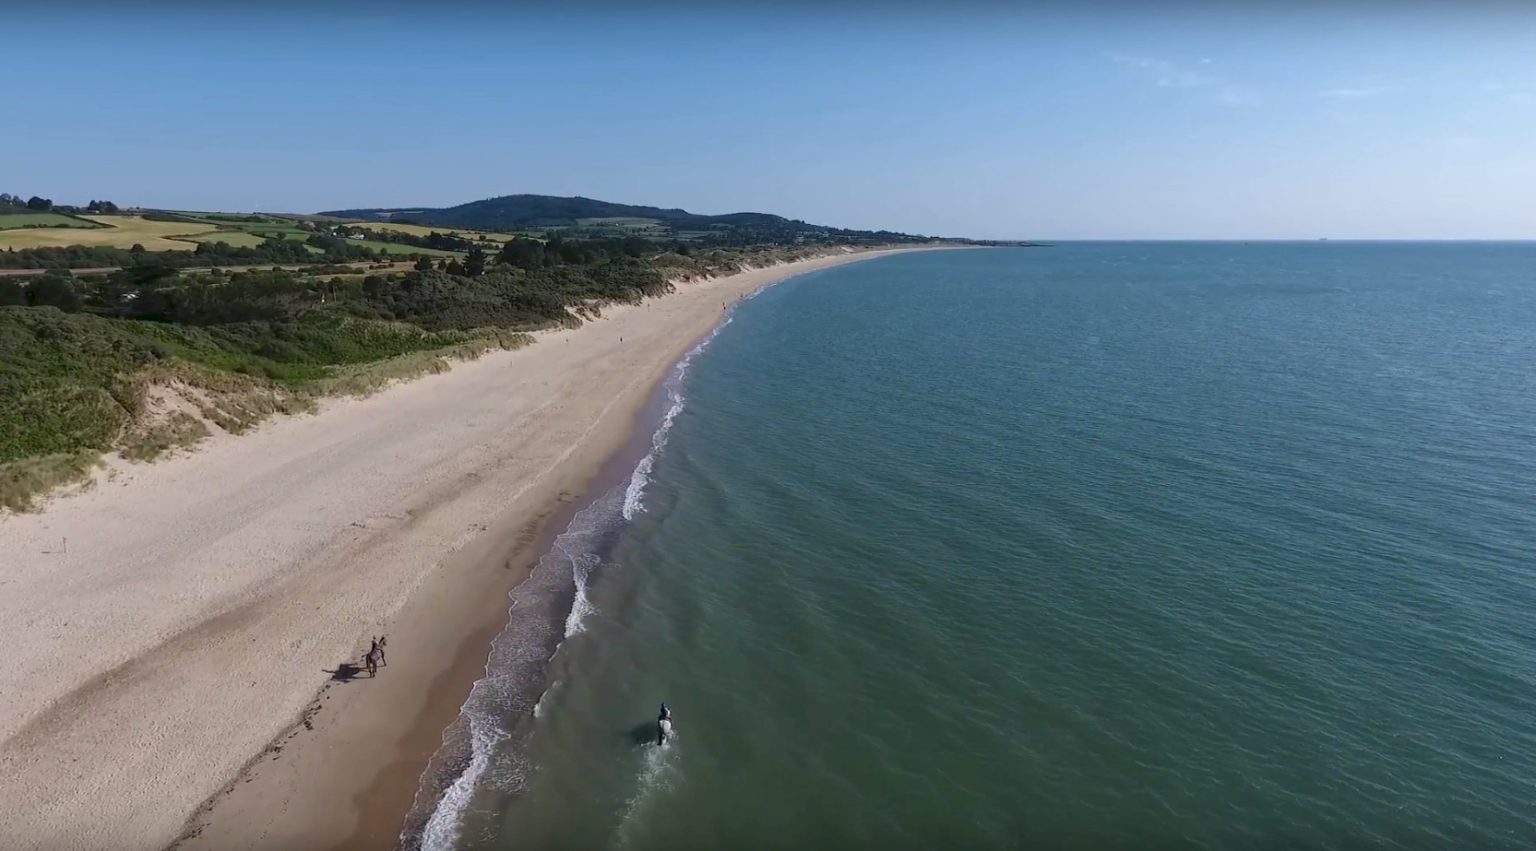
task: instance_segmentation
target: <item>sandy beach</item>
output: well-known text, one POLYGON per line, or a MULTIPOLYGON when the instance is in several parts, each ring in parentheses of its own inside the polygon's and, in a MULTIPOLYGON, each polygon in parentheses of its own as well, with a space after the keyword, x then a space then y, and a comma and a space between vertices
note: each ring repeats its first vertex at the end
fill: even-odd
POLYGON ((545 333, 525 350, 496 353, 362 400, 328 400, 315 415, 274 419, 249 435, 214 437, 190 454, 153 464, 124 465, 83 493, 54 500, 41 514, 0 516, 0 800, 7 802, 0 847, 23 849, 287 848, 392 848, 423 768, 484 663, 487 643, 506 618, 506 593, 521 581, 605 462, 631 439, 636 418, 671 365, 721 318, 723 306, 764 285, 801 273, 875 255, 868 253, 819 258, 676 287, 677 293, 636 306, 614 307, 580 329, 545 333), (388 663, 376 678, 347 676, 377 634, 389 635, 388 663))

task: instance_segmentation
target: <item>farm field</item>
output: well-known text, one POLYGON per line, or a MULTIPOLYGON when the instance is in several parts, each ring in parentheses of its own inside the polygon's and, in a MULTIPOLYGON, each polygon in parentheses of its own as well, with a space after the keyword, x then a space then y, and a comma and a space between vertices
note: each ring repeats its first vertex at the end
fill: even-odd
POLYGON ((0 230, 20 228, 50 227, 88 229, 96 227, 94 224, 75 217, 51 212, 0 213, 0 230))
POLYGON ((278 217, 264 216, 259 221, 244 221, 245 214, 230 214, 176 211, 168 211, 206 224, 210 227, 254 233, 300 233, 306 237, 311 231, 302 230, 296 221, 278 217))
POLYGON ((266 241, 262 236, 250 232, 240 231, 213 231, 215 232, 202 233, 187 237, 201 243, 224 243, 236 247, 258 247, 266 241))
POLYGON ((150 251, 179 250, 193 250, 197 243, 184 238, 214 230, 209 225, 201 223, 161 222, 147 220, 140 216, 87 216, 81 217, 103 226, 99 228, 59 227, 17 229, 0 231, 0 248, 34 248, 78 245, 129 248, 138 243, 150 251))
POLYGON ((442 257, 461 257, 463 253, 435 249, 431 249, 402 244, 370 240, 354 240, 348 239, 348 243, 362 246, 390 254, 419 254, 442 257))
POLYGON ((382 231, 394 231, 419 236, 426 236, 434 232, 449 235, 456 235, 466 239, 477 240, 483 238, 503 243, 514 238, 513 234, 497 232, 487 232, 463 229, 443 228, 401 223, 361 221, 347 223, 360 227, 382 231))
MULTIPOLYGON (((18 249, 75 246, 127 248, 140 244, 148 251, 192 251, 200 244, 225 243, 235 247, 258 247, 268 238, 305 242, 316 231, 303 229, 298 220, 263 214, 240 214, 193 211, 164 211, 187 221, 157 221, 134 215, 82 216, 77 218, 54 213, 20 213, 0 215, 0 251, 12 248, 18 249), (27 223, 46 224, 42 227, 25 227, 27 223), (258 221, 243 220, 257 215, 258 221)), ((512 234, 378 222, 357 223, 362 226, 411 234, 453 233, 469 239, 484 238, 487 251, 499 250, 500 244, 513 238, 512 234)), ((436 257, 460 257, 463 253, 374 240, 348 240, 352 243, 392 255, 424 254, 436 257)), ((306 246, 312 253, 323 254, 323 249, 306 246)))
POLYGON ((638 217, 593 217, 576 219, 578 226, 582 227, 605 226, 641 231, 662 231, 666 228, 661 222, 655 219, 638 217))

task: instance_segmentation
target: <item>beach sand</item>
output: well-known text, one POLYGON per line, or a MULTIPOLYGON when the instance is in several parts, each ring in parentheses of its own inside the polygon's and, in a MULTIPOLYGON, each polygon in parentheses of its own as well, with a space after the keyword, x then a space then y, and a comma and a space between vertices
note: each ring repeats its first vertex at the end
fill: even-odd
POLYGON ((190 454, 153 464, 123 465, 89 491, 53 501, 41 514, 0 516, 0 796, 9 811, 0 823, 0 848, 159 849, 176 842, 187 848, 392 848, 424 767, 483 667, 488 645, 506 618, 507 596, 582 501, 604 461, 630 441, 636 419, 673 363, 721 318, 723 305, 784 277, 872 256, 867 253, 813 259, 676 287, 677 293, 636 306, 606 307, 603 318, 575 330, 542 333, 532 347, 488 356, 360 400, 330 400, 314 415, 274 419, 249 435, 215 437, 190 454), (375 678, 347 674, 377 634, 389 635, 388 663, 375 678))

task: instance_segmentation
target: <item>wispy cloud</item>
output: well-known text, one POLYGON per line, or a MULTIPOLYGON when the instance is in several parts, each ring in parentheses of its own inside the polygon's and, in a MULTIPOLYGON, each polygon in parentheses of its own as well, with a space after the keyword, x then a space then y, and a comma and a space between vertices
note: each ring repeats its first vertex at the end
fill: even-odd
MULTIPOLYGON (((1162 88, 1189 89, 1210 93, 1218 102, 1231 105, 1246 105, 1258 103, 1260 99, 1256 92, 1210 73, 1196 70, 1162 59, 1137 55, 1109 54, 1109 58, 1121 66, 1133 69, 1162 88)), ((1201 59, 1199 65, 1206 66, 1212 63, 1210 59, 1201 59)))
POLYGON ((1358 86, 1356 87, 1338 87, 1322 90, 1319 95, 1325 98, 1339 100, 1355 100, 1375 97, 1391 93, 1395 89, 1385 86, 1358 86))

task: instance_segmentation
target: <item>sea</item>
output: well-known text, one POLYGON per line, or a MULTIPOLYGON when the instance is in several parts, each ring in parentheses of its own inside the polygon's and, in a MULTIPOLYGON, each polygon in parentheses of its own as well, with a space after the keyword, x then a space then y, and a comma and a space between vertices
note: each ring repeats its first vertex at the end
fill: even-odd
POLYGON ((667 379, 634 467, 579 513, 510 602, 510 622, 427 779, 402 841, 428 849, 936 848, 1061 849, 1521 849, 1536 848, 1536 244, 1319 242, 1075 243, 892 255, 792 278, 741 302, 667 379), (658 748, 654 721, 662 701, 672 709, 676 737, 658 748))

